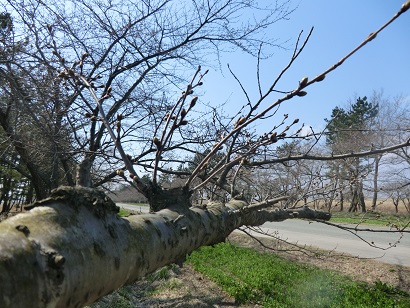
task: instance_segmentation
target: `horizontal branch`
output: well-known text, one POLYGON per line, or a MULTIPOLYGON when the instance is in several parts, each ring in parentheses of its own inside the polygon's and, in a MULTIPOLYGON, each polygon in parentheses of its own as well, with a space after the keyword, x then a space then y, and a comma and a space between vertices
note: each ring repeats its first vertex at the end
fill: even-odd
POLYGON ((358 157, 363 157, 373 155, 386 153, 391 152, 398 149, 410 146, 410 138, 408 140, 402 143, 398 144, 388 147, 366 151, 354 153, 349 153, 336 155, 320 156, 311 155, 305 154, 293 156, 288 156, 280 158, 274 159, 269 159, 267 160, 250 162, 248 165, 253 166, 260 166, 269 164, 280 163, 289 161, 306 160, 311 160, 324 161, 337 160, 358 157))
POLYGON ((154 213, 120 218, 117 214, 118 207, 101 192, 88 188, 61 187, 53 192, 51 197, 30 207, 31 211, 8 219, 0 223, 0 307, 51 307, 81 307, 92 302, 124 285, 129 284, 165 265, 172 263, 182 263, 186 255, 201 246, 214 244, 222 241, 234 230, 244 225, 258 225, 266 221, 280 221, 291 218, 329 219, 329 213, 319 212, 304 207, 296 210, 256 210, 244 202, 235 200, 227 204, 211 204, 207 207, 193 207, 189 209, 167 209, 154 213))

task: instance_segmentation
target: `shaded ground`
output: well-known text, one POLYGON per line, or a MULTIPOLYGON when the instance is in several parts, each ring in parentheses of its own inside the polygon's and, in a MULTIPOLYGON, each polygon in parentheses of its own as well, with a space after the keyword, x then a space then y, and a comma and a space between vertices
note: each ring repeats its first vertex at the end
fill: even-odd
POLYGON ((140 281, 130 286, 125 287, 111 295, 105 297, 101 300, 90 307, 237 307, 234 298, 230 297, 215 284, 199 273, 194 271, 189 265, 182 268, 174 267, 170 269, 168 278, 154 281, 146 280, 140 281))
MULTIPOLYGON (((189 265, 185 265, 183 269, 173 266, 161 270, 144 280, 123 288, 95 303, 90 307, 244 307, 260 307, 257 305, 237 305, 234 299, 226 294, 221 288, 201 274, 194 271, 189 265)), ((410 293, 410 268, 387 264, 373 260, 366 260, 354 258, 332 252, 318 251, 309 252, 301 250, 289 252, 295 247, 270 239, 258 238, 264 245, 274 247, 280 251, 274 252, 290 260, 311 264, 320 268, 331 269, 349 276, 353 279, 372 283, 376 281, 380 281, 410 293)), ((233 233, 227 240, 233 243, 247 247, 251 247, 261 251, 271 251, 251 238, 238 233, 233 233)))

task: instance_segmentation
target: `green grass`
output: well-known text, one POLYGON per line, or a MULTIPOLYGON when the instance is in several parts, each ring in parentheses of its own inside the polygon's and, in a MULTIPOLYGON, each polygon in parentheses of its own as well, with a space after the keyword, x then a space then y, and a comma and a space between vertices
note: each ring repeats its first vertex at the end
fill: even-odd
POLYGON ((130 213, 130 211, 128 211, 122 208, 121 207, 118 213, 118 215, 122 217, 124 216, 128 216, 130 213))
POLYGON ((404 227, 405 225, 410 223, 410 215, 396 214, 388 214, 377 212, 358 213, 344 212, 333 212, 332 215, 331 222, 343 223, 362 224, 374 225, 385 226, 391 226, 395 225, 399 227, 404 227))
POLYGON ((410 296, 387 285, 380 282, 372 286, 362 283, 354 282, 339 274, 328 270, 323 270, 310 266, 285 260, 272 254, 260 253, 251 249, 238 247, 233 245, 223 243, 212 247, 204 247, 193 253, 188 259, 195 269, 207 276, 219 285, 228 293, 236 299, 238 303, 258 303, 266 307, 383 307, 410 307, 410 296))
POLYGON ((130 202, 126 202, 127 204, 132 205, 136 207, 149 207, 149 204, 147 203, 140 203, 130 202))

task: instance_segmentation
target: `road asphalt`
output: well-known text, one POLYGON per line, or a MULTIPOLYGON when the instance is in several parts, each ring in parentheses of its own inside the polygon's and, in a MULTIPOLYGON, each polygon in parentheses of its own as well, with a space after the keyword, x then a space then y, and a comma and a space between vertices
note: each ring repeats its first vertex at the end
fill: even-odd
MULTIPOLYGON (((287 241, 293 243, 315 247, 327 250, 332 250, 345 253, 362 258, 371 258, 386 263, 410 267, 410 233, 404 233, 402 237, 397 233, 367 232, 356 232, 362 239, 353 234, 335 227, 316 222, 310 222, 297 219, 280 222, 269 222, 261 226, 262 230, 270 234, 274 234, 287 241), (362 240, 363 239, 370 243, 372 242, 380 248, 374 248, 362 240), (397 245, 388 249, 389 243, 397 245)), ((130 204, 117 203, 117 205, 126 209, 142 212, 148 212, 148 207, 129 205, 130 204)), ((359 228, 369 228, 381 230, 387 230, 389 229, 377 226, 363 226, 359 228)))

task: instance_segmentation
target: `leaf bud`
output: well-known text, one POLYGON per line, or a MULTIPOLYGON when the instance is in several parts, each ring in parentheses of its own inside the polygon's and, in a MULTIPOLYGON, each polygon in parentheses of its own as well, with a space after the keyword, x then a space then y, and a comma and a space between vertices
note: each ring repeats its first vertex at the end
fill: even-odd
POLYGON ((324 80, 326 76, 325 74, 321 74, 323 75, 318 75, 316 78, 316 82, 319 82, 324 80))
POLYGON ((277 133, 275 132, 274 131, 270 137, 270 139, 272 143, 276 143, 278 141, 277 137, 277 133))
POLYGON ((156 146, 158 149, 159 149, 161 145, 161 141, 155 136, 154 135, 153 142, 156 146))
POLYGON ((407 1, 403 4, 401 8, 400 13, 403 13, 407 11, 410 7, 410 0, 407 1))
POLYGON ((181 125, 187 125, 188 123, 188 121, 186 120, 181 120, 179 124, 179 125, 183 126, 181 125))
POLYGON ((376 38, 377 34, 373 32, 369 34, 368 38, 369 40, 368 39, 369 42, 375 38, 376 38))
POLYGON ((67 75, 66 71, 62 70, 64 71, 58 72, 60 73, 56 76, 59 78, 68 79, 68 75, 67 75))
POLYGON ((122 177, 124 176, 124 171, 120 169, 118 170, 116 170, 116 174, 122 177))
POLYGON ((242 117, 240 117, 236 122, 234 125, 234 127, 237 127, 245 123, 246 119, 242 117))
POLYGON ((89 118, 91 118, 92 114, 88 112, 85 112, 84 115, 84 117, 89 118))
POLYGON ((301 88, 305 87, 308 82, 308 77, 303 77, 299 83, 299 87, 301 88))
POLYGON ((299 122, 299 118, 296 118, 293 122, 293 124, 297 124, 299 122))
POLYGON ((197 99, 198 101, 198 96, 194 96, 196 97, 193 97, 190 104, 190 108, 194 107, 196 103, 197 99))
POLYGON ((306 95, 308 93, 305 91, 300 91, 296 93, 297 96, 302 97, 306 95))
POLYGON ((67 72, 69 76, 74 77, 75 77, 75 74, 73 70, 71 69, 70 68, 67 72))
POLYGON ((182 109, 181 113, 181 117, 182 119, 186 116, 187 112, 185 109, 182 109))
POLYGON ((248 165, 249 163, 249 162, 246 158, 242 158, 241 163, 241 165, 248 165))

